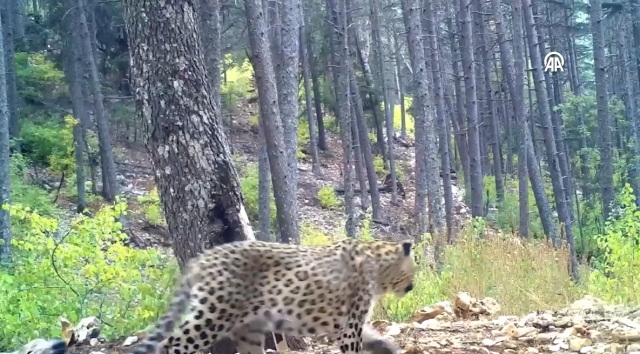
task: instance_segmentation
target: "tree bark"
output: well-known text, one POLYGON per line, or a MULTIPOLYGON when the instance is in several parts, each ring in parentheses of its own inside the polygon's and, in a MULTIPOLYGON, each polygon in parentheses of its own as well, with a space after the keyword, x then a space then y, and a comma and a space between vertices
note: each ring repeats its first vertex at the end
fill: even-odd
POLYGON ((417 107, 415 118, 416 133, 416 166, 415 170, 416 188, 416 197, 415 210, 419 235, 422 236, 426 232, 433 233, 442 230, 442 209, 440 188, 439 165, 437 157, 437 146, 435 136, 435 121, 429 93, 428 76, 424 56, 425 52, 423 45, 419 3, 415 0, 402 0, 403 17, 407 34, 407 39, 416 88, 415 93, 415 100, 417 107), (428 197, 429 221, 428 227, 424 220, 425 207, 424 202, 424 197, 428 197))
POLYGON ((476 74, 473 49, 472 30, 470 10, 466 0, 459 0, 459 8, 461 20, 461 39, 460 44, 465 86, 466 110, 467 119, 470 185, 471 191, 471 211, 473 217, 480 217, 484 216, 482 203, 483 197, 483 184, 482 165, 480 150, 480 141, 477 99, 476 96, 476 74))
POLYGON ((351 123, 350 81, 349 48, 348 43, 347 10, 346 0, 328 0, 332 23, 336 30, 331 39, 335 41, 336 55, 336 64, 340 63, 336 71, 336 78, 338 89, 336 95, 338 106, 338 117, 340 125, 340 134, 344 157, 343 168, 343 172, 345 195, 345 212, 347 216, 345 227, 346 233, 348 237, 356 237, 356 224, 353 197, 353 167, 351 123))
POLYGON ((206 71, 197 35, 196 11, 193 1, 172 0, 161 2, 146 0, 124 0, 124 16, 129 36, 131 55, 131 73, 135 95, 136 112, 142 120, 148 122, 149 133, 147 144, 153 163, 160 196, 178 262, 183 267, 190 258, 215 245, 240 240, 255 240, 244 206, 236 170, 232 162, 226 138, 220 124, 219 113, 209 93, 209 84, 206 79, 206 71))
MULTIPOLYGON (((300 4, 299 0, 290 0, 283 2, 278 2, 280 9, 280 35, 279 62, 275 65, 281 65, 280 69, 275 73, 280 76, 278 80, 278 101, 283 129, 283 134, 286 151, 286 157, 289 182, 295 191, 297 187, 297 137, 298 115, 298 99, 299 85, 298 81, 299 53, 300 4)), ((297 215, 297 198, 289 206, 291 215, 297 215)))
POLYGON ((595 80, 596 84, 597 110, 598 129, 599 133, 598 146, 600 153, 600 169, 601 193, 603 213, 603 217, 607 219, 611 212, 614 200, 613 177, 613 161, 611 135, 611 118, 609 113, 608 102, 607 75, 606 71, 607 63, 605 55, 603 28, 602 22, 603 18, 602 4, 602 0, 590 0, 591 10, 590 19, 593 42, 593 49, 595 80))
POLYGON ((13 144, 13 150, 20 153, 20 146, 19 142, 20 132, 19 120, 17 82, 14 57, 15 51, 14 39, 15 31, 15 17, 16 7, 15 0, 7 0, 2 6, 2 27, 4 48, 5 76, 6 94, 9 117, 9 129, 10 139, 14 139, 13 144))
MULTIPOLYGON (((366 173, 369 186, 372 209, 372 218, 375 220, 381 220, 382 214, 382 210, 379 191, 375 187, 377 184, 377 177, 374 165, 372 150, 363 108, 363 104, 354 69, 353 68, 353 63, 357 58, 355 44, 357 36, 357 25, 351 20, 351 16, 347 14, 349 40, 352 45, 349 49, 349 56, 345 63, 349 68, 349 83, 352 99, 353 111, 355 114, 354 120, 358 133, 358 137, 359 141, 354 141, 353 144, 359 144, 362 155, 363 165, 366 169, 366 173)), ((348 12, 353 6, 347 0, 348 12)))
MULTIPOLYGON (((451 181, 451 173, 449 155, 449 139, 447 119, 445 109, 444 94, 441 71, 437 29, 431 0, 425 1, 425 10, 427 18, 427 27, 426 31, 430 44, 430 57, 432 64, 432 72, 435 94, 436 113, 438 122, 439 146, 445 206, 446 237, 450 241, 453 224, 452 216, 453 212, 453 199, 451 181)), ((436 242, 436 255, 441 256, 440 252, 445 247, 436 242)), ((442 215, 440 215, 440 221, 436 223, 437 231, 442 231, 442 215)), ((437 260, 441 260, 440 256, 437 260)))
POLYGON ((276 204, 278 225, 283 243, 299 243, 299 235, 297 211, 297 199, 295 182, 291 177, 287 159, 287 148, 285 144, 282 123, 280 116, 278 93, 274 69, 272 63, 272 58, 262 5, 259 0, 247 0, 245 4, 245 11, 247 19, 249 36, 252 53, 252 59, 259 96, 259 102, 261 114, 260 124, 267 142, 267 149, 274 195, 276 204))
POLYGON ((529 238, 529 207, 528 184, 528 173, 536 173, 527 169, 528 148, 526 136, 528 132, 527 119, 524 102, 524 77, 525 73, 523 61, 524 55, 522 44, 522 13, 520 0, 512 0, 513 26, 513 56, 510 43, 506 39, 504 23, 499 0, 491 0, 499 45, 502 71, 511 97, 511 104, 519 129, 518 169, 519 199, 519 233, 521 237, 529 238))
MULTIPOLYGON (((9 211, 5 209, 1 206, 10 204, 10 135, 9 131, 10 125, 10 118, 7 105, 7 93, 4 45, 2 36, 0 36, 0 239, 3 243, 0 246, 0 266, 9 266, 11 261, 12 248, 11 244, 12 238, 10 218, 9 211)), ((0 27, 3 27, 2 19, 0 19, 0 27)))
POLYGON ((302 65, 303 78, 305 91, 305 106, 309 132, 310 148, 312 163, 312 172, 318 176, 320 173, 320 167, 318 155, 318 146, 316 134, 316 122, 313 110, 312 97, 312 89, 310 81, 310 72, 309 61, 307 55, 307 44, 305 38, 306 19, 303 19, 303 24, 300 29, 300 58, 302 65))
MULTIPOLYGON (((537 40, 537 31, 530 0, 522 0, 522 6, 524 10, 524 21, 526 26, 527 40, 529 47, 529 52, 530 56, 537 101, 541 117, 542 128, 547 158, 559 221, 564 224, 564 228, 570 253, 570 258, 571 270, 574 281, 578 281, 578 267, 572 229, 565 196, 554 138, 547 95, 543 85, 545 81, 544 76, 541 56, 537 40)), ((559 243, 553 244, 558 247, 559 243)))
POLYGON ((111 146, 111 141, 109 127, 109 123, 105 115, 105 111, 101 86, 93 49, 92 49, 89 29, 87 25, 86 12, 87 12, 85 0, 77 0, 76 5, 81 10, 78 17, 80 33, 82 39, 85 62, 85 64, 90 74, 90 85, 94 102, 94 112, 96 119, 103 177, 103 195, 106 200, 110 201, 114 201, 119 192, 118 183, 116 177, 116 168, 113 154, 111 146))
MULTIPOLYGON (((214 103, 221 113, 222 111, 221 103, 220 86, 221 55, 220 50, 220 4, 219 0, 200 0, 200 25, 199 27, 201 35, 204 58, 210 85, 211 93, 214 103)), ((230 129, 230 118, 226 128, 230 129)))

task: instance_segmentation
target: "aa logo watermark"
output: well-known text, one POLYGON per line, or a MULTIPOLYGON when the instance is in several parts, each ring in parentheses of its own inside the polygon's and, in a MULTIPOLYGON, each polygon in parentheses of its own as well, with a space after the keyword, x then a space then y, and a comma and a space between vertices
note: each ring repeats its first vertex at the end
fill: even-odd
POLYGON ((557 72, 558 70, 563 71, 564 59, 562 55, 560 53, 556 52, 550 52, 545 56, 544 60, 545 68, 545 72, 549 71, 553 72, 557 72))

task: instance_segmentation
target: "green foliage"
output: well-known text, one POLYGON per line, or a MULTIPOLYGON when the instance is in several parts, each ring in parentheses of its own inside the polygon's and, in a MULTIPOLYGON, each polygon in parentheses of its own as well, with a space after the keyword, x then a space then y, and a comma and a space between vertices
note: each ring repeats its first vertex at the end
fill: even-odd
POLYGON ((225 76, 226 80, 221 83, 220 91, 225 104, 228 108, 236 105, 239 99, 247 97, 249 93, 249 90, 253 88, 253 78, 254 74, 252 65, 248 59, 244 59, 240 65, 234 65, 232 55, 228 53, 225 56, 225 65, 226 69, 225 76))
POLYGON ((9 207, 11 218, 22 226, 13 240, 13 265, 11 269, 0 269, 0 328, 0 348, 13 348, 36 337, 51 337, 60 335, 60 326, 51 317, 63 316, 74 322, 88 315, 96 315, 111 325, 103 327, 102 332, 107 338, 128 335, 154 321, 163 310, 173 287, 177 267, 174 259, 155 250, 138 250, 123 245, 126 236, 122 231, 122 225, 114 219, 126 213, 126 203, 119 202, 114 206, 101 209, 92 219, 79 214, 72 221, 68 232, 58 235, 57 231, 60 226, 55 219, 43 216, 29 208, 14 204, 9 207))
POLYGON ((53 120, 47 121, 37 124, 28 120, 23 120, 20 133, 22 148, 29 159, 33 162, 53 166, 56 161, 64 161, 74 163, 73 156, 73 132, 69 138, 68 127, 53 120))
MULTIPOLYGON (((379 179, 384 179, 388 173, 390 173, 389 169, 385 169, 384 161, 381 155, 374 155, 374 169, 379 179)), ((404 171, 399 164, 396 164, 396 177, 398 181, 403 181, 405 176, 404 171)))
MULTIPOLYGON (((504 178, 504 200, 498 203, 496 193, 494 176, 483 176, 485 196, 488 196, 488 200, 490 208, 486 220, 491 227, 500 230, 511 233, 517 233, 519 228, 519 201, 518 180, 514 178, 504 178)), ((529 208, 530 224, 529 229, 532 236, 539 238, 544 237, 544 233, 536 202, 531 185, 528 180, 529 208)))
MULTIPOLYGON (((404 95, 405 115, 405 127, 408 135, 413 136, 415 133, 415 124, 414 119, 410 112, 412 105, 412 97, 408 95, 404 95)), ((402 110, 400 104, 395 104, 393 107, 393 127, 394 131, 400 131, 402 126, 402 110)), ((384 112, 384 103, 381 103, 381 111, 384 112)))
POLYGON ((340 203, 336 196, 334 189, 331 187, 323 187, 318 190, 318 195, 319 202, 321 207, 325 209, 333 209, 339 206, 340 203))
POLYGON ((27 182, 27 173, 29 160, 23 155, 15 154, 11 156, 10 169, 11 203, 25 206, 39 213, 40 215, 50 217, 58 216, 61 211, 51 202, 52 198, 47 192, 36 186, 27 182))
POLYGON ((37 53, 15 52, 15 64, 18 92, 20 96, 28 102, 39 103, 48 100, 63 97, 66 93, 66 86, 64 80, 64 73, 56 68, 54 62, 47 59, 45 55, 41 53, 37 53))
MULTIPOLYGON (((256 165, 254 163, 243 170, 240 179, 240 183, 244 199, 244 203, 249 218, 253 221, 257 221, 259 218, 259 171, 256 165)), ((271 227, 277 227, 276 218, 276 210, 275 201, 272 190, 270 189, 270 209, 271 227)))
POLYGON ((627 183, 618 198, 620 205, 620 215, 607 222, 604 233, 595 237, 598 248, 602 250, 603 254, 598 265, 598 269, 591 273, 589 288, 591 292, 607 301, 614 303, 631 304, 637 305, 640 301, 640 282, 638 282, 638 274, 640 274, 640 219, 640 212, 635 204, 635 198, 631 187, 627 183))
POLYGON ((141 203, 144 214, 147 221, 152 225, 164 225, 165 223, 164 217, 161 206, 157 188, 155 185, 147 195, 139 196, 137 199, 139 203, 141 203))

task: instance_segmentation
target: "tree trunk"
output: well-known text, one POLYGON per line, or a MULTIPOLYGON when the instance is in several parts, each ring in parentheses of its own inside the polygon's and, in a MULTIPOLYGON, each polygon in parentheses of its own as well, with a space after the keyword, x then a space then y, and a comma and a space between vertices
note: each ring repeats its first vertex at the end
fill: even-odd
MULTIPOLYGON (((385 121, 387 140, 387 145, 386 149, 391 181, 392 196, 391 197, 391 203, 397 206, 397 182, 395 160, 393 149, 393 106, 390 101, 384 66, 382 41, 380 27, 379 8, 379 4, 377 0, 371 0, 371 23, 373 42, 375 49, 377 63, 380 71, 380 80, 382 89, 384 105, 385 121)), ((377 188, 371 188, 372 192, 377 188)))
MULTIPOLYGON (((451 173, 449 155, 449 137, 447 119, 445 110, 444 93, 441 72, 439 49, 437 40, 438 36, 435 17, 431 0, 425 1, 425 10, 427 18, 427 26, 426 30, 430 45, 430 57, 432 64, 432 71, 435 94, 436 113, 438 122, 439 142, 439 146, 445 206, 446 234, 447 240, 451 240, 451 233, 453 225, 452 215, 453 213, 453 199, 451 181, 451 173)), ((436 255, 441 256, 440 251, 443 250, 443 245, 436 243, 436 255)), ((442 226, 442 220, 437 225, 442 226)))
MULTIPOLYGON (((283 2, 277 2, 280 7, 280 39, 281 43, 279 55, 279 62, 275 65, 281 65, 280 69, 275 73, 280 76, 278 80, 278 101, 282 123, 288 172, 287 177, 295 192, 297 188, 297 137, 298 115, 298 99, 299 85, 298 81, 299 53, 300 4, 299 0, 290 0, 283 2)), ((291 215, 298 215, 297 199, 295 197, 289 206, 291 215)), ((297 231, 297 220, 295 223, 297 231)))
MULTIPOLYGON (((203 51, 209 82, 212 97, 220 117, 222 117, 220 87, 220 70, 221 64, 220 41, 220 15, 219 17, 220 5, 219 0, 200 0, 200 26, 199 28, 201 35, 203 51)), ((228 129, 230 129, 230 119, 226 124, 228 129)))
POLYGON ((137 114, 149 124, 148 148, 156 172, 156 180, 168 227, 173 239, 173 249, 182 268, 189 259, 218 244, 241 240, 255 240, 244 206, 237 175, 221 125, 210 94, 200 47, 196 35, 195 8, 192 2, 173 1, 157 2, 143 2, 124 0, 124 18, 128 29, 131 53, 131 69, 137 114), (182 63, 184 70, 174 70, 176 62, 182 63))
POLYGON ((397 83, 398 91, 398 95, 400 103, 401 115, 401 138, 406 141, 406 121, 405 102, 404 85, 402 71, 401 59, 400 46, 398 40, 398 35, 396 30, 394 29, 393 37, 394 45, 394 49, 396 69, 397 83))
MULTIPOLYGON (((377 188, 377 177, 373 160, 373 155, 366 122, 363 109, 363 105, 358 84, 353 66, 353 62, 357 57, 355 45, 358 31, 356 24, 352 22, 351 17, 347 12, 348 30, 350 43, 354 45, 350 48, 349 56, 345 63, 349 68, 349 85, 352 97, 353 112, 355 113, 355 121, 357 126, 360 149, 362 153, 363 164, 366 170, 370 193, 372 206, 372 218, 375 220, 381 220, 382 216, 382 208, 380 198, 380 194, 377 188)), ((349 11, 351 8, 351 4, 347 0, 347 4, 349 11)), ((353 144, 359 144, 355 140, 353 144)))
POLYGON ((601 193, 603 213, 603 217, 607 219, 612 209, 612 205, 614 201, 613 176, 613 163, 611 133, 611 118, 609 112, 608 104, 607 75, 606 70, 607 64, 605 54, 603 30, 602 19, 603 21, 602 0, 590 0, 591 10, 590 20, 593 43, 593 49, 595 80, 597 103, 597 115, 599 136, 598 143, 598 147, 600 151, 600 164, 599 169, 600 173, 601 193))
POLYGON ((82 39, 85 63, 90 73, 90 85, 94 102, 94 110, 98 131, 99 146, 103 178, 103 197, 109 201, 114 201, 119 192, 118 183, 116 177, 116 170, 114 158, 111 146, 111 141, 109 127, 109 123, 105 115, 105 111, 101 86, 93 50, 91 45, 90 34, 87 24, 86 13, 87 11, 84 0, 77 0, 76 5, 79 9, 83 9, 79 13, 78 19, 79 23, 80 35, 82 39))
POLYGON ((312 84, 315 108, 316 119, 318 127, 318 146, 321 150, 326 151, 328 150, 326 139, 326 133, 324 125, 324 120, 322 108, 322 95, 320 89, 320 85, 317 64, 314 55, 310 24, 307 17, 307 11, 303 9, 304 13, 305 29, 306 35, 305 37, 308 44, 308 64, 310 69, 312 84))
POLYGON ((483 179, 481 162, 478 111, 476 93, 476 74, 473 49, 472 30, 470 10, 466 0, 459 0, 459 8, 461 20, 461 36, 460 45, 465 85, 465 90, 468 138, 470 183, 471 193, 471 211, 473 217, 480 217, 484 216, 482 203, 483 195, 483 179))
POLYGON ((273 191, 276 204, 278 225, 283 243, 299 243, 299 234, 297 212, 297 201, 296 188, 290 174, 290 170, 287 163, 287 155, 279 106, 274 102, 279 102, 275 76, 265 20, 263 16, 262 6, 259 0, 247 0, 245 4, 245 12, 247 17, 249 38, 253 56, 252 60, 259 94, 259 101, 261 116, 260 124, 267 142, 268 159, 272 176, 273 191))
MULTIPOLYGON (((633 69, 631 65, 631 56, 627 44, 626 34, 631 32, 627 20, 627 15, 621 13, 621 29, 617 32, 618 39, 621 44, 622 59, 624 72, 623 72, 625 91, 625 98, 626 114, 630 121, 632 131, 633 151, 635 156, 640 156, 640 121, 638 118, 638 108, 636 104, 632 77, 633 69)), ((637 158, 630 166, 631 185, 634 191, 636 198, 636 203, 640 203, 640 166, 637 158)))
MULTIPOLYGON (((12 237, 9 211, 2 206, 10 204, 10 135, 9 131, 10 125, 10 118, 7 105, 7 91, 6 78, 4 45, 2 36, 0 36, 0 240, 4 241, 0 247, 0 266, 9 266, 11 262, 12 245, 11 247, 12 237)), ((2 19, 0 19, 0 28, 3 24, 2 19)))
MULTIPOLYGON (((338 117, 340 125, 340 134, 344 156, 343 171, 345 195, 345 212, 347 216, 345 227, 346 233, 348 237, 356 237, 356 230, 353 200, 353 176, 351 122, 350 82, 349 73, 350 75, 347 17, 347 6, 345 0, 328 0, 330 7, 332 24, 337 28, 331 39, 335 41, 336 55, 335 64, 340 63, 335 73, 337 73, 336 78, 338 85, 338 90, 336 94, 338 106, 338 117)), ((371 186, 372 191, 375 187, 371 186)))
POLYGON ((318 147, 316 135, 316 124, 312 102, 312 90, 310 80, 310 73, 309 62, 306 51, 307 46, 305 38, 306 19, 303 18, 303 22, 300 28, 300 58, 302 65, 303 78, 305 91, 305 104, 309 133, 311 160, 312 158, 312 172, 318 176, 320 173, 320 166, 318 156, 318 147))
POLYGON ((2 6, 2 26, 4 49, 5 74, 7 104, 9 117, 9 129, 10 139, 13 139, 13 150, 20 153, 20 146, 19 142, 20 132, 18 106, 17 77, 16 76, 14 56, 15 52, 14 38, 15 32, 14 28, 16 15, 15 0, 7 0, 2 6))
MULTIPOLYGON (((572 229, 565 196, 562 181, 555 142, 551 124, 550 112, 546 92, 543 86, 544 82, 544 76, 541 56, 537 40, 537 31, 530 0, 522 0, 522 6, 524 10, 524 15, 532 69, 537 101, 540 112, 545 148, 557 211, 560 222, 564 224, 565 233, 570 253, 570 260, 572 276, 574 281, 578 281, 578 267, 572 229)), ((554 246, 558 247, 560 245, 556 242, 554 246)))
POLYGON ((69 26, 68 37, 65 56, 67 80, 71 90, 71 98, 73 106, 73 115, 78 121, 75 125, 73 130, 74 140, 74 149, 76 168, 76 187, 78 196, 77 205, 77 212, 81 213, 86 209, 85 170, 84 157, 86 145, 83 122, 85 118, 81 118, 89 112, 87 112, 84 103, 82 91, 81 70, 81 66, 76 65, 76 60, 81 58, 81 54, 76 40, 72 35, 77 28, 77 21, 69 20, 69 26))
POLYGON ((428 76, 426 69, 423 44, 419 3, 415 0, 402 0, 403 17, 407 34, 407 39, 414 77, 415 87, 415 100, 417 107, 415 118, 416 134, 416 169, 415 173, 416 185, 416 199, 415 208, 419 237, 426 232, 432 233, 442 231, 442 209, 440 189, 439 164, 437 157, 437 148, 435 136, 435 121, 429 93, 428 76), (425 225, 424 218, 424 205, 425 191, 429 206, 429 226, 425 225))
MULTIPOLYGON (((525 73, 523 61, 524 55, 522 44, 522 16, 520 0, 513 0, 512 4, 513 22, 513 56, 510 44, 506 39, 504 23, 499 0, 491 0, 492 8, 500 50, 501 65, 504 78, 510 93, 512 107, 519 129, 518 169, 519 199, 519 233, 521 237, 529 238, 529 216, 528 173, 536 173, 527 169, 528 149, 527 138, 528 128, 524 100, 524 77, 525 73)), ((538 200, 538 204, 543 202, 538 200)))
POLYGON ((457 116, 452 116, 451 122, 455 132, 454 136, 460 153, 460 158, 463 171, 465 187, 465 195, 470 197, 471 189, 471 183, 469 161, 468 133, 464 119, 465 115, 464 98, 462 86, 462 77, 459 66, 461 62, 461 56, 460 45, 456 45, 455 36, 455 30, 452 18, 447 18, 447 29, 449 33, 450 47, 452 58, 452 65, 454 88, 457 116))

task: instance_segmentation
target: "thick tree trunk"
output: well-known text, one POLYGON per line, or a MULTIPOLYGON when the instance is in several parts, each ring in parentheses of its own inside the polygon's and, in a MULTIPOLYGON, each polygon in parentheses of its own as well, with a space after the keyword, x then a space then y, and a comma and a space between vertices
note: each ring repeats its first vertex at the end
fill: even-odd
POLYGON ((137 114, 149 124, 148 149, 152 158, 161 200, 178 262, 182 267, 191 258, 214 245, 239 240, 255 240, 254 235, 244 208, 236 170, 233 164, 225 136, 222 130, 217 110, 210 95, 203 58, 198 41, 195 6, 192 1, 169 0, 164 2, 124 0, 124 16, 129 36, 131 55, 131 69, 137 114), (178 62, 183 70, 174 70, 178 62))

